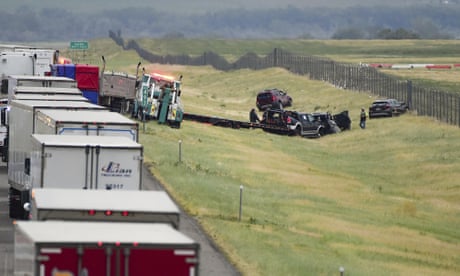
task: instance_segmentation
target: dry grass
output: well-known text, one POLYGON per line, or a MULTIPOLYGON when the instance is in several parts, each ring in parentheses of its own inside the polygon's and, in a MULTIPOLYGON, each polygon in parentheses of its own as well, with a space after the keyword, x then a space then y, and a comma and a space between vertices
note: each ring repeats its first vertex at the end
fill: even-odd
MULTIPOLYGON (((356 275, 420 274, 429 275, 454 275, 458 268, 459 236, 453 224, 458 224, 460 191, 456 182, 460 165, 457 146, 460 136, 456 128, 438 123, 430 119, 406 114, 397 118, 369 120, 367 129, 363 131, 355 126, 350 131, 317 139, 305 139, 267 134, 259 130, 234 130, 185 121, 180 130, 170 130, 149 122, 148 129, 154 135, 142 137, 144 145, 154 145, 146 154, 155 163, 154 172, 164 180, 169 190, 190 213, 195 215, 245 275, 303 275, 305 271, 318 275, 335 274, 339 265, 345 265, 347 270, 356 275), (184 148, 184 165, 177 166, 169 153, 176 150, 177 139, 182 139, 184 148), (237 221, 237 199, 240 184, 245 187, 243 223, 237 221)), ((155 69, 184 74, 183 100, 187 112, 246 120, 249 108, 253 106, 254 92, 262 88, 261 83, 270 79, 268 86, 283 84, 294 97, 296 110, 318 109, 337 111, 350 108, 352 118, 356 123, 359 109, 374 99, 365 94, 336 89, 325 83, 311 81, 279 69, 222 73, 206 68, 201 68, 151 65, 155 69)))

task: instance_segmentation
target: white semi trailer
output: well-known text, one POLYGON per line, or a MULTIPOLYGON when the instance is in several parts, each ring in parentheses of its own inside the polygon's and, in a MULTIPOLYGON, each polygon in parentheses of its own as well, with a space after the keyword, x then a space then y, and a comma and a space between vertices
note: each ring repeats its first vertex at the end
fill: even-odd
POLYGON ((168 223, 178 230, 180 221, 180 211, 178 207, 165 191, 158 191, 144 190, 140 191, 130 190, 93 190, 54 188, 39 188, 33 190, 31 196, 31 220, 56 220, 79 221, 111 221, 128 222, 151 223, 168 223))
POLYGON ((8 92, 8 76, 13 75, 44 76, 51 75, 51 66, 58 63, 59 57, 59 51, 54 49, 15 45, 0 45, 0 79, 1 93, 6 95, 8 92))
POLYGON ((23 193, 28 185, 30 186, 30 177, 25 173, 30 167, 30 154, 32 150, 31 134, 35 133, 35 118, 38 111, 55 109, 64 110, 93 110, 101 113, 110 112, 104 107, 93 104, 86 101, 61 101, 33 100, 12 100, 9 106, 8 131, 9 137, 6 144, 2 146, 3 159, 8 163, 8 174, 10 210, 10 217, 15 218, 22 218, 24 214, 22 203, 28 200, 28 192, 23 193))
POLYGON ((59 188, 87 190, 91 189, 114 190, 142 190, 142 173, 143 151, 142 145, 126 137, 118 136, 59 135, 37 134, 32 134, 32 150, 30 160, 30 170, 26 171, 30 178, 30 188, 59 188))
POLYGON ((76 81, 70 78, 65 77, 49 76, 20 75, 8 75, 8 99, 11 100, 13 95, 16 94, 15 91, 16 88, 27 87, 55 88, 64 88, 71 89, 69 88, 77 89, 78 87, 76 81))

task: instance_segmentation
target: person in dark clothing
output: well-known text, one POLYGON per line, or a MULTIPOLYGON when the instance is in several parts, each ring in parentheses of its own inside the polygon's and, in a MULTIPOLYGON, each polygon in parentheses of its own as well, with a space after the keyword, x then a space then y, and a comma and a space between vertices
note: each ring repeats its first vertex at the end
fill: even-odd
POLYGON ((367 115, 364 108, 361 109, 360 118, 360 127, 363 129, 365 129, 366 125, 366 121, 367 115))
POLYGON ((256 123, 260 122, 260 120, 254 108, 252 109, 251 109, 249 117, 251 123, 256 123))

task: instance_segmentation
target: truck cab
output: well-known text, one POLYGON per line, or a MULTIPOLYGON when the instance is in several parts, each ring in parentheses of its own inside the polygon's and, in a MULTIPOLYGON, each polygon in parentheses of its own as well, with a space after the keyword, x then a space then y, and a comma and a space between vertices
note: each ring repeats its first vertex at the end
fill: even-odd
POLYGON ((183 108, 180 100, 181 86, 181 82, 182 76, 177 80, 170 76, 154 73, 144 73, 137 87, 136 100, 133 112, 133 116, 137 116, 141 120, 158 120, 159 123, 166 123, 172 126, 179 127, 183 116, 183 108))

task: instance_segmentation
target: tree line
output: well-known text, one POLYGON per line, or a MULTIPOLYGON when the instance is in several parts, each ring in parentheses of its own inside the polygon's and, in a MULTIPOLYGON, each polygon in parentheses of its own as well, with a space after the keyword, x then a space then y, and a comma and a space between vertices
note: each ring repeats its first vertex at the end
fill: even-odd
POLYGON ((111 9, 95 13, 77 13, 57 7, 38 9, 24 6, 13 12, 0 10, 1 41, 25 42, 46 41, 63 41, 106 37, 108 30, 121 30, 125 37, 137 38, 144 37, 160 38, 165 37, 183 37, 190 38, 209 37, 213 38, 258 39, 283 38, 291 39, 304 38, 327 39, 445 39, 460 37, 460 21, 457 17, 460 13, 460 4, 454 2, 448 5, 420 5, 396 7, 354 7, 339 9, 326 8, 308 9, 300 9, 291 6, 283 9, 254 10, 232 9, 220 12, 205 12, 200 15, 186 15, 169 14, 151 9, 130 8, 121 10, 111 9))

